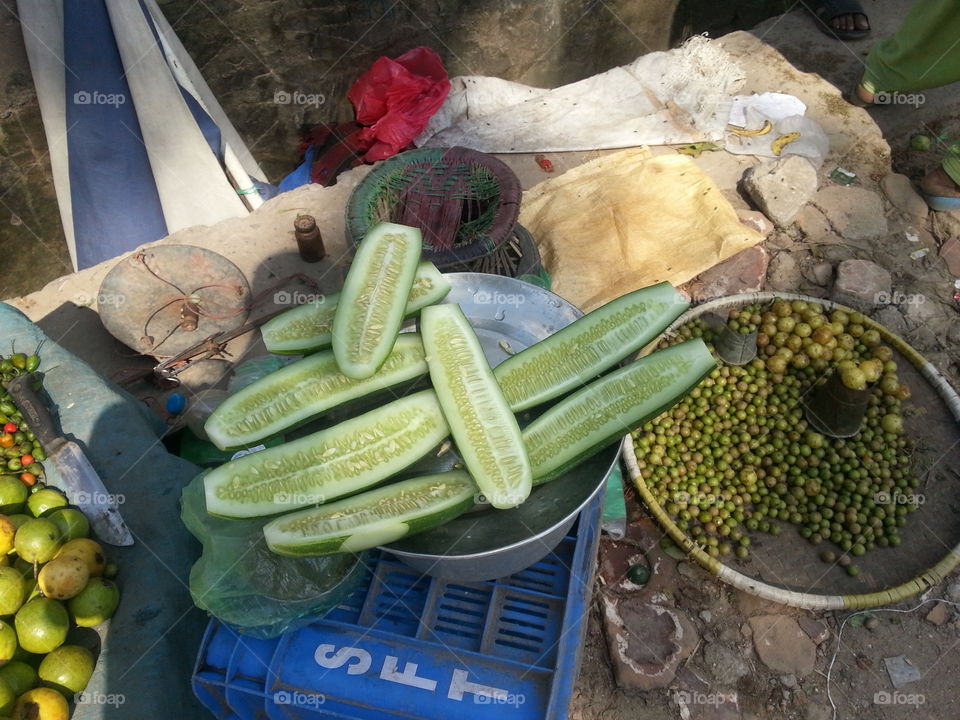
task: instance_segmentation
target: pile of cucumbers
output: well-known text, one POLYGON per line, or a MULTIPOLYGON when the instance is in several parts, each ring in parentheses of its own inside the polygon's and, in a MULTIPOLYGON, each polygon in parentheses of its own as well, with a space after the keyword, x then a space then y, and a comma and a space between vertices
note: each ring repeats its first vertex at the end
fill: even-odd
POLYGON ((356 551, 385 544, 450 520, 482 500, 499 509, 515 507, 526 499, 534 486, 555 478, 679 400, 716 366, 712 355, 700 338, 672 346, 600 376, 647 345, 689 306, 684 297, 666 282, 619 297, 491 369, 469 322, 457 304, 439 304, 451 286, 431 263, 419 260, 422 241, 419 229, 381 222, 362 239, 340 294, 287 311, 262 327, 263 340, 270 352, 307 355, 228 397, 208 419, 204 431, 222 449, 247 448, 317 417, 341 404, 396 386, 399 398, 363 414, 291 442, 234 459, 209 472, 203 480, 208 513, 241 519, 280 515, 263 526, 266 543, 276 553, 303 556, 356 551), (387 482, 451 438, 462 463, 449 472, 387 482), (521 430, 514 413, 565 396, 521 430), (427 374, 433 388, 403 396, 403 386, 427 374), (405 317, 419 312, 418 333, 399 333, 405 317))

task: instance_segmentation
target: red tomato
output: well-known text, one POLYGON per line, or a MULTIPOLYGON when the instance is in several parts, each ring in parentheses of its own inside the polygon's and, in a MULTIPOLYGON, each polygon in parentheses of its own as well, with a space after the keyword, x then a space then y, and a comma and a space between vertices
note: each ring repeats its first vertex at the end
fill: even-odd
POLYGON ((34 486, 37 482, 37 477, 33 473, 25 472, 19 476, 20 481, 29 487, 34 486))
POLYGON ((14 436, 8 433, 3 433, 5 434, 0 435, 0 448, 4 448, 4 449, 12 447, 14 444, 14 436))
POLYGON ((22 455, 20 459, 23 466, 28 466, 34 462, 34 458, 31 454, 22 455))
POLYGON ((3 427, 3 432, 8 433, 14 433, 18 431, 18 426, 11 422, 7 422, 3 427))

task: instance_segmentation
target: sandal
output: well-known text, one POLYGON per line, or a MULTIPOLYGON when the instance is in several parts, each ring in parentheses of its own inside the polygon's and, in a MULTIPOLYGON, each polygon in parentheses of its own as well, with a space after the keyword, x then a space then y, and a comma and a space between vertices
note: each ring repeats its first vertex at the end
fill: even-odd
MULTIPOLYGON (((937 186, 931 187, 928 181, 931 177, 939 173, 946 178, 947 184, 953 180, 943 170, 938 168, 927 174, 919 185, 919 189, 923 198, 931 209, 937 211, 949 211, 960 210, 960 196, 946 195, 938 195, 932 192, 937 186), (924 184, 931 188, 931 192, 924 188, 924 184)), ((939 185, 946 189, 949 186, 944 182, 939 185)), ((955 189, 957 185, 954 181, 953 185, 955 189)))
POLYGON ((841 40, 857 40, 865 38, 869 33, 869 29, 841 29, 833 27, 833 22, 836 18, 847 15, 856 16, 861 16, 869 22, 866 14, 859 0, 821 0, 814 13, 818 21, 818 25, 822 32, 841 40))

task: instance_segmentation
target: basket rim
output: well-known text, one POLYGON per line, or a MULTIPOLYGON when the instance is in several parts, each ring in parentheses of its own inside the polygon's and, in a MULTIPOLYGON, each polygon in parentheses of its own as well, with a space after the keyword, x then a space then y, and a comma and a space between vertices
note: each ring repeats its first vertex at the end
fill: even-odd
MULTIPOLYGON (((631 438, 623 443, 622 455, 631 481, 658 523, 679 546, 702 567, 723 581, 740 590, 762 598, 793 607, 816 610, 865 609, 901 601, 920 593, 939 583, 960 564, 960 542, 948 551, 940 561, 903 583, 870 593, 844 594, 824 594, 791 590, 749 577, 701 550, 672 520, 650 491, 640 472, 631 438)), ((956 422, 960 423, 960 396, 941 373, 920 353, 899 336, 871 318, 865 316, 864 324, 880 333, 882 338, 904 356, 934 388, 945 402, 956 422)), ((814 301, 830 310, 856 311, 852 308, 829 300, 795 293, 760 291, 716 298, 690 308, 664 330, 666 334, 709 311, 776 299, 814 301)))

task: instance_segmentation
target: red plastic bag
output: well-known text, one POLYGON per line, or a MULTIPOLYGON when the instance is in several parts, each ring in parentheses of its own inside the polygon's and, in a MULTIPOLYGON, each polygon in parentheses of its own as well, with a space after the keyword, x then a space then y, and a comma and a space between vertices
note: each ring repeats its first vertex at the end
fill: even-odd
POLYGON ((355 107, 357 122, 366 127, 359 132, 358 140, 369 145, 364 159, 370 162, 390 157, 408 146, 442 104, 450 89, 449 78, 438 54, 428 47, 416 47, 395 59, 382 57, 375 61, 368 71, 359 77, 346 95, 355 107))

